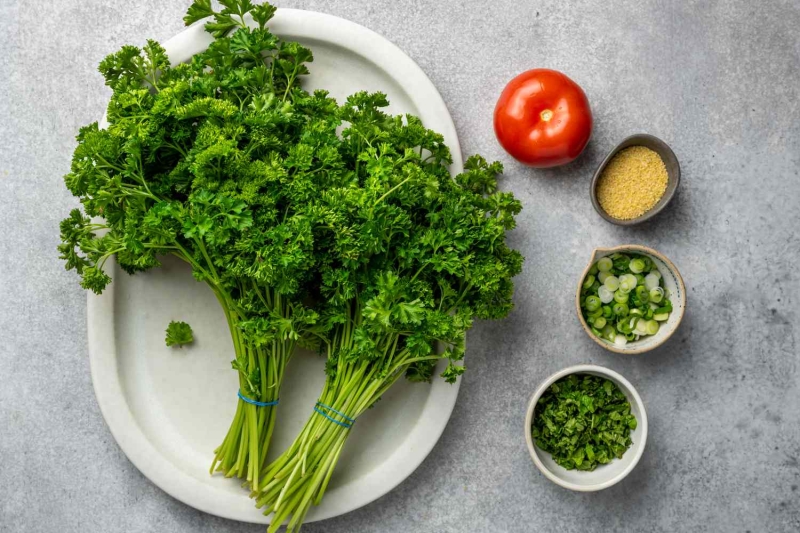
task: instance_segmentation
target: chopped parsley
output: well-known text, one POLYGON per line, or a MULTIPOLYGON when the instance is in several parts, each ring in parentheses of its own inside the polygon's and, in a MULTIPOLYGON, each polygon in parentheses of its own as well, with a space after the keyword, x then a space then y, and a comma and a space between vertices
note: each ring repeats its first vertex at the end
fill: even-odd
POLYGON ((626 397, 612 381, 589 374, 573 374, 559 380, 550 386, 537 402, 532 427, 533 439, 538 447, 551 454, 555 462, 566 469, 593 470, 600 464, 606 464, 614 458, 621 458, 632 443, 629 433, 637 427, 637 420, 631 413, 631 407, 626 397))

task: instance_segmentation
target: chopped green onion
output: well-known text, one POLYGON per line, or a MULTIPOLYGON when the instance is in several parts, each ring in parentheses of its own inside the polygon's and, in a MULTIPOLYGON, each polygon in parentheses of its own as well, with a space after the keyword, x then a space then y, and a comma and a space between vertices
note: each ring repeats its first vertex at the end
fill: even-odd
POLYGON ((606 278, 603 283, 606 287, 612 291, 616 291, 619 288, 620 284, 619 278, 615 276, 611 275, 606 278))
POLYGON ((657 271, 653 271, 646 275, 644 282, 645 286, 648 290, 652 290, 657 287, 659 287, 659 277, 654 273, 657 271))
POLYGON ((663 300, 664 296, 664 289, 660 287, 657 287, 650 290, 649 295, 650 301, 651 301, 657 304, 663 300))
POLYGON ((590 296, 587 296, 585 304, 586 309, 591 312, 600 309, 602 303, 599 297, 594 295, 590 296))
POLYGON ((620 284, 620 288, 626 291, 630 291, 634 289, 637 285, 638 281, 634 275, 630 274, 624 274, 619 278, 620 284))
POLYGON ((646 304, 649 300, 649 294, 645 286, 640 285, 636 289, 636 295, 641 304, 646 304))
POLYGON ((656 334, 659 330, 659 323, 668 320, 673 309, 669 297, 669 291, 662 287, 662 275, 651 258, 638 255, 628 256, 624 254, 616 253, 597 261, 590 268, 583 282, 579 298, 582 314, 593 334, 609 342, 624 345, 628 342, 637 341, 643 336, 656 334))
POLYGON ((587 312, 587 317, 590 318, 596 318, 602 316, 602 310, 603 309, 599 308, 595 310, 590 312, 587 312))
POLYGON ((607 286, 603 285, 598 290, 598 296, 603 304, 610 303, 614 298, 614 292, 610 290, 607 286))
POLYGON ((630 261, 629 266, 630 271, 636 274, 640 273, 645 270, 646 266, 646 262, 641 258, 637 258, 630 261))
POLYGON ((620 271, 625 271, 629 270, 628 265, 629 267, 630 258, 623 254, 616 253, 611 256, 613 260, 613 264, 614 268, 620 271))

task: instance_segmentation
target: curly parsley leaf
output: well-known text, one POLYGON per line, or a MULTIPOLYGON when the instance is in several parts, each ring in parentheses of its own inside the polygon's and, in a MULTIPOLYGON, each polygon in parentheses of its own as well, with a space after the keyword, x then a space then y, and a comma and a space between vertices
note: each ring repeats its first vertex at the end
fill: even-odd
POLYGON ((171 321, 166 330, 166 335, 165 342, 168 347, 174 346, 176 345, 180 347, 184 345, 192 343, 194 340, 192 329, 188 323, 180 321, 171 321))

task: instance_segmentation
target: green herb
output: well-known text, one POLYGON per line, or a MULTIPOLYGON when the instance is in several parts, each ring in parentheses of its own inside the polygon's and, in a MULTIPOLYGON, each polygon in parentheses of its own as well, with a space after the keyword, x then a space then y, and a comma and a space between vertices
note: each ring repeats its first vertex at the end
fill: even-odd
MULTIPOLYGON (((129 275, 158 266, 160 255, 173 255, 190 264, 194 278, 209 285, 220 303, 231 332, 241 393, 254 400, 268 402, 278 400, 285 367, 296 346, 320 334, 316 314, 305 302, 319 291, 319 262, 313 246, 311 219, 304 213, 310 196, 322 190, 315 178, 342 167, 335 137, 337 105, 323 93, 309 94, 300 89, 298 77, 308 72, 304 64, 312 59, 311 51, 295 43, 279 41, 265 26, 275 9, 268 5, 255 7, 247 0, 227 0, 209 28, 216 37, 207 50, 183 64, 171 66, 163 47, 151 40, 142 49, 128 45, 103 60, 99 68, 112 92, 107 111, 107 128, 93 123, 81 129, 65 185, 83 204, 61 223, 61 258, 82 277, 81 285, 100 294, 111 280, 103 268, 111 256, 129 275), (257 24, 251 28, 242 19, 249 11, 257 24)), ((263 408, 240 401, 228 433, 216 453, 211 469, 245 479, 257 489, 274 425, 275 407, 263 408)), ((209 2, 195 2, 186 21, 213 14, 209 2)))
POLYGON ((666 321, 672 311, 672 305, 663 284, 663 276, 649 257, 644 255, 616 253, 608 257, 601 258, 592 266, 581 287, 580 304, 583 316, 596 336, 620 346, 646 335, 655 335, 660 330, 660 323, 666 321))
POLYGON ((188 323, 180 321, 171 321, 166 330, 166 337, 165 341, 167 346, 170 347, 176 345, 181 347, 194 341, 192 329, 188 323))
MULTIPOLYGON (((522 256, 505 244, 506 232, 513 229, 522 204, 509 193, 497 190, 501 164, 470 156, 461 175, 450 176, 451 155, 441 135, 425 128, 418 117, 388 115, 385 94, 358 92, 340 105, 323 91, 305 93, 298 84, 312 53, 298 44, 280 42, 264 26, 275 10, 243 0, 225 0, 217 13, 208 0, 195 0, 185 20, 188 24, 209 17, 205 28, 216 37, 208 49, 183 65, 170 66, 162 47, 151 41, 141 50, 128 46, 105 60, 100 68, 113 92, 106 130, 94 124, 82 129, 66 186, 81 199, 85 213, 76 209, 62 225, 62 258, 82 276, 84 286, 100 293, 110 281, 102 266, 112 256, 129 274, 157 266, 159 254, 172 254, 191 264, 194 276, 211 287, 225 311, 233 339, 241 393, 263 402, 277 400, 286 363, 298 343, 316 348, 327 358, 327 378, 319 400, 355 420, 399 379, 430 382, 442 361, 441 377, 452 384, 463 372, 464 338, 474 319, 500 319, 513 308, 513 277, 521 271, 522 256), (243 20, 249 12, 257 26, 250 29, 243 20)), ((276 513, 269 530, 274 533, 289 518, 289 532, 298 530, 310 506, 321 501, 350 430, 313 412, 296 442, 270 465, 265 464, 276 409, 239 402, 235 418, 211 468, 245 479, 260 507, 276 513)))
POLYGON ((569 470, 594 470, 598 464, 606 464, 614 458, 621 458, 631 444, 630 431, 637 428, 637 420, 631 413, 631 407, 626 397, 612 381, 588 374, 572 374, 552 384, 539 399, 535 408, 532 435, 537 446, 552 455, 556 463, 569 470))
MULTIPOLYGON (((416 117, 388 117, 380 109, 388 104, 381 95, 358 94, 347 100, 341 117, 351 124, 342 132, 346 160, 354 162, 355 175, 314 201, 319 218, 320 238, 329 241, 325 262, 330 267, 323 273, 321 317, 333 325, 325 350, 327 354, 327 380, 319 401, 355 420, 404 375, 413 381, 430 381, 440 360, 448 363, 441 377, 452 384, 463 372, 464 340, 473 319, 499 319, 512 310, 513 278, 521 269, 522 257, 504 243, 506 231, 514 227, 520 204, 511 194, 497 191, 498 163, 490 164, 478 156, 467 160, 464 173, 451 179, 447 167, 451 159, 440 135, 424 129, 416 117)), ((311 505, 321 501, 350 430, 314 412, 291 447, 269 466, 264 477, 270 480, 255 497, 266 513, 276 512, 268 532, 275 532, 288 517, 288 531, 296 531, 311 505)))

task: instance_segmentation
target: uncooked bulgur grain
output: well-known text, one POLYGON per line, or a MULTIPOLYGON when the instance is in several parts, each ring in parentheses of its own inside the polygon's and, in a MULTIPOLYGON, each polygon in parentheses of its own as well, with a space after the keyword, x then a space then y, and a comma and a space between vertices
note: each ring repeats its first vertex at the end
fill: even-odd
POLYGON ((628 220, 640 216, 656 205, 666 191, 668 176, 665 164, 656 152, 643 146, 633 146, 621 150, 609 163, 603 171, 598 181, 596 192, 597 200, 605 212, 615 219, 628 220))

